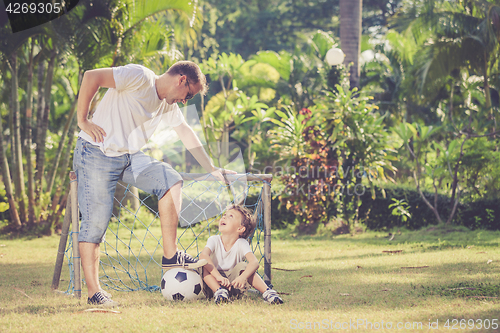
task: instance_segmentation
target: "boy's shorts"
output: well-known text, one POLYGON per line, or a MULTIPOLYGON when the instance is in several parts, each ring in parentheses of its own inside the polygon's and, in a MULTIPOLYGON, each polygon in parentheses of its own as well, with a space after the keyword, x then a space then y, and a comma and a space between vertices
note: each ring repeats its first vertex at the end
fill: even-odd
MULTIPOLYGON (((233 269, 227 271, 219 270, 219 272, 222 276, 227 278, 231 283, 245 270, 247 266, 247 262, 243 261, 236 265, 233 269)), ((244 287, 240 289, 232 287, 229 291, 229 296, 239 298, 243 295, 243 293, 250 289, 251 285, 247 281, 244 287)), ((203 281, 203 291, 206 297, 210 299, 213 298, 213 292, 209 286, 203 281)), ((202 271, 203 267, 198 268, 198 273, 200 273, 200 276, 203 277, 202 271)))
POLYGON ((78 184, 78 198, 79 206, 82 216, 80 232, 78 238, 79 242, 102 243, 112 214, 115 189, 119 179, 150 194, 158 196, 158 199, 162 198, 169 189, 177 183, 182 181, 182 176, 167 163, 158 161, 140 152, 113 157, 106 156, 98 146, 93 145, 82 138, 78 138, 74 152, 73 166, 77 176, 78 184))

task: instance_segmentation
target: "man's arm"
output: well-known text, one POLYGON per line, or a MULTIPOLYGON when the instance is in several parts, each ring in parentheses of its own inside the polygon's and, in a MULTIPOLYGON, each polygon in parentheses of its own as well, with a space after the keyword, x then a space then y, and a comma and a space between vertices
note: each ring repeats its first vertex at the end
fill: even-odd
POLYGON ((211 173, 217 169, 203 147, 198 137, 191 127, 184 121, 178 126, 173 128, 176 132, 180 138, 184 145, 195 158, 198 162, 207 172, 211 173))
POLYGON ((109 88, 114 88, 116 87, 113 75, 113 71, 112 68, 105 68, 101 69, 98 69, 87 71, 84 74, 78 97, 77 112, 77 116, 78 126, 96 142, 103 142, 103 138, 106 134, 103 129, 88 119, 88 116, 90 104, 94 96, 100 87, 109 88))

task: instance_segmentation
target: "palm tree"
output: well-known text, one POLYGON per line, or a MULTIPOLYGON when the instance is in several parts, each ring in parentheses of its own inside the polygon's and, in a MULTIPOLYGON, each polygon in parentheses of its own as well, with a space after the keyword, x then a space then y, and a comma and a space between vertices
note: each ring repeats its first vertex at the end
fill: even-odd
MULTIPOLYGON (((179 0, 127 0, 123 1, 109 0, 98 1, 82 0, 72 11, 56 20, 35 28, 14 34, 5 26, 0 26, 0 59, 4 60, 0 68, 4 78, 10 76, 11 90, 11 109, 9 121, 10 137, 4 141, 3 134, 0 138, 0 158, 3 181, 6 185, 12 227, 20 227, 26 220, 23 196, 24 180, 15 178, 14 187, 9 173, 7 141, 11 144, 11 159, 13 175, 23 176, 23 152, 30 167, 32 150, 30 146, 20 150, 21 137, 20 133, 25 133, 29 136, 31 109, 31 97, 34 89, 38 96, 36 117, 37 171, 35 193, 46 193, 58 180, 55 172, 62 157, 62 165, 66 168, 70 156, 68 147, 62 155, 65 137, 73 137, 76 127, 72 118, 73 112, 69 112, 60 144, 61 148, 56 155, 49 180, 49 185, 45 186, 42 182, 45 178, 46 136, 49 127, 53 84, 60 82, 57 64, 69 57, 76 57, 78 64, 76 71, 80 73, 87 69, 112 65, 120 51, 122 39, 127 36, 127 32, 133 30, 147 18, 158 13, 168 10, 178 11, 187 17, 192 17, 196 9, 196 1, 190 2, 179 0), (19 67, 29 73, 26 94, 21 89, 17 89, 20 84, 17 80, 19 67), (30 122, 26 125, 20 123, 21 117, 20 108, 17 102, 20 98, 24 102, 26 98, 25 119, 30 122), (27 41, 37 35, 36 44, 28 45, 27 41), (32 82, 38 77, 38 90, 32 82), (32 75, 36 65, 37 69, 38 75, 32 75), (17 204, 20 210, 18 215, 17 204), (21 95, 17 96, 19 90, 21 95)), ((68 95, 73 105, 76 103, 78 86, 75 91, 68 95)), ((31 191, 31 176, 28 166, 30 198, 32 204, 31 191)), ((30 210, 30 221, 33 221, 33 210, 30 210)), ((69 138, 66 148, 72 143, 69 138)), ((34 200, 39 205, 43 200, 34 200)), ((45 207, 38 207, 37 213, 45 207)), ((60 174, 66 176, 63 169, 60 174)))
POLYGON ((497 62, 500 49, 500 5, 496 2, 479 0, 461 1, 425 0, 415 4, 409 9, 400 12, 395 18, 394 25, 399 31, 410 30, 416 37, 431 30, 432 35, 427 41, 426 46, 420 54, 420 87, 421 91, 429 83, 439 82, 445 79, 455 71, 464 69, 483 76, 483 84, 486 110, 491 108, 490 84, 489 77, 497 62))
POLYGON ((352 63, 350 70, 350 83, 351 89, 355 87, 359 88, 360 67, 359 60, 361 46, 362 0, 340 0, 340 33, 341 47, 346 56, 344 62, 347 65, 352 63))

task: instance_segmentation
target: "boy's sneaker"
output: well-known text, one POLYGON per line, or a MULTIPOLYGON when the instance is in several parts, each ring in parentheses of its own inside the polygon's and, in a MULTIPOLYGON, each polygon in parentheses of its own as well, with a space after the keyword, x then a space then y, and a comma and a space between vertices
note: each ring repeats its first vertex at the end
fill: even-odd
POLYGON ((218 304, 227 303, 229 300, 228 290, 221 287, 214 293, 214 300, 215 304, 218 304))
POLYGON ((194 258, 190 255, 186 253, 181 251, 177 251, 177 252, 173 257, 169 259, 162 257, 162 268, 165 269, 177 268, 194 269, 201 267, 207 264, 207 260, 203 259, 198 260, 194 258))
POLYGON ((101 291, 97 291, 92 297, 93 298, 88 298, 88 304, 93 305, 97 305, 102 306, 107 308, 112 307, 118 307, 118 303, 105 296, 101 291))
POLYGON ((268 288, 263 294, 264 301, 270 304, 283 304, 283 300, 281 299, 276 291, 272 289, 268 288))

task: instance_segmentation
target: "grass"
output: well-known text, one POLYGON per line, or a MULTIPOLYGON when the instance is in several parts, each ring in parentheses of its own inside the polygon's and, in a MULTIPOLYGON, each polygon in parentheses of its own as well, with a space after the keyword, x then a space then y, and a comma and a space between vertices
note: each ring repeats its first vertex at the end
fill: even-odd
MULTIPOLYGON (((263 303, 259 295, 250 294, 247 298, 219 307, 206 300, 187 303, 172 303, 163 299, 160 293, 138 292, 113 292, 114 298, 121 303, 120 314, 81 312, 89 308, 84 301, 61 295, 50 290, 50 286, 57 249, 58 236, 30 239, 0 239, 0 332, 77 332, 81 331, 138 332, 162 331, 177 332, 233 331, 238 332, 284 332, 302 328, 319 330, 341 328, 342 323, 360 324, 349 328, 364 331, 376 330, 377 325, 392 323, 394 330, 398 323, 406 324, 409 331, 429 331, 429 321, 442 332, 447 319, 450 330, 454 319, 492 320, 500 318, 500 247, 500 232, 470 231, 460 228, 435 227, 413 232, 402 230, 389 242, 386 233, 368 232, 351 235, 333 236, 325 230, 320 230, 320 236, 294 236, 284 231, 273 231, 272 247, 273 279, 274 288, 281 293, 285 302, 282 306, 269 306, 263 303)), ((474 322, 463 331, 488 331, 483 328, 479 329, 479 322, 474 322)))

